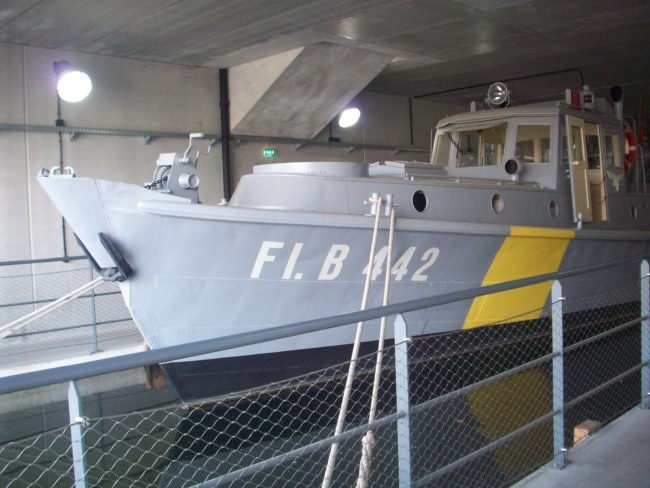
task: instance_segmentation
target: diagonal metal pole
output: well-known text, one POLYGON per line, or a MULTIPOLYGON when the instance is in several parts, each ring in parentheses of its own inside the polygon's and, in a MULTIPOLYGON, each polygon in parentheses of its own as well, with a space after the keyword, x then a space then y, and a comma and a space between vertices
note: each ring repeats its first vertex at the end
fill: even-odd
POLYGON ((104 280, 101 276, 94 280, 72 291, 60 298, 6 325, 0 327, 0 339, 1 339, 13 333, 17 330, 31 323, 58 308, 68 303, 78 297, 102 284, 104 280))

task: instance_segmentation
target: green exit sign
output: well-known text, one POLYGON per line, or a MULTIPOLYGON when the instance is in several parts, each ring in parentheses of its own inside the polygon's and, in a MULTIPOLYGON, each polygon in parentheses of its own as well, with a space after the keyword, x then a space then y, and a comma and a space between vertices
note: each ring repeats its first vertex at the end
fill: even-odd
POLYGON ((275 147, 265 147, 263 150, 263 156, 267 158, 270 158, 275 157, 277 152, 275 147))

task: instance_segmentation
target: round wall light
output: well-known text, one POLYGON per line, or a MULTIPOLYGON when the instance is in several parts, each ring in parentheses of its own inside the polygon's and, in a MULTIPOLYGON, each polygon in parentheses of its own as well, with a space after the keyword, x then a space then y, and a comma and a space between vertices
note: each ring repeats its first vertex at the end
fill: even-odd
POLYGON ((86 73, 73 69, 69 62, 65 61, 58 61, 54 63, 54 70, 57 76, 57 92, 61 99, 67 102, 79 102, 86 98, 92 90, 92 83, 90 78, 86 73))
POLYGON ((347 128, 352 126, 356 124, 360 118, 361 113, 358 108, 347 108, 340 114, 338 122, 339 127, 343 128, 347 128))

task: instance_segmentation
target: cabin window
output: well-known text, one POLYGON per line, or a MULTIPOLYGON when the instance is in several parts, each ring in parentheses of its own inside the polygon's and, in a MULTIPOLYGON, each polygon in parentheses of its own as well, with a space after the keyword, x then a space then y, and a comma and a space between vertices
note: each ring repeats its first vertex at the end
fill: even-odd
POLYGON ((464 167, 493 166, 501 164, 505 142, 507 123, 497 125, 456 131, 452 133, 446 133, 456 148, 456 167, 460 168, 464 167))
POLYGON ((550 125, 519 125, 517 128, 515 151, 514 157, 520 161, 526 163, 546 163, 550 162, 550 125))
POLYGON ((436 143, 435 156, 432 162, 435 166, 447 167, 449 164, 449 158, 451 147, 451 137, 450 133, 440 133, 436 139, 436 143))
POLYGON ((608 219, 605 185, 603 174, 601 155, 601 151, 600 128, 598 124, 584 122, 584 131, 587 166, 587 176, 589 183, 590 193, 590 197, 592 205, 592 213, 595 221, 604 221, 608 219))
POLYGON ((604 137, 604 145, 605 163, 606 167, 622 167, 620 150, 619 141, 618 135, 606 133, 604 137))
POLYGON ((598 127, 596 124, 585 123, 585 138, 587 153, 588 169, 601 169, 601 160, 598 127))
POLYGON ((582 134, 581 127, 571 125, 571 134, 572 144, 570 148, 571 161, 583 161, 584 159, 582 147, 582 134))

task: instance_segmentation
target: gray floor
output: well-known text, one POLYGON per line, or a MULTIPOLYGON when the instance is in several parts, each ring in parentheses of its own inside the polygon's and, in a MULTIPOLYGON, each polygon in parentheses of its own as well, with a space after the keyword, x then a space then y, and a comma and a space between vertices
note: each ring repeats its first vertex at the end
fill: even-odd
POLYGON ((75 329, 16 338, 8 337, 0 341, 0 377, 47 369, 54 367, 86 362, 114 356, 143 351, 146 347, 143 339, 134 323, 131 320, 98 327, 98 351, 93 353, 93 341, 91 328, 75 329))
POLYGON ((650 410, 635 408, 587 439, 569 452, 568 457, 571 462, 568 466, 561 470, 550 467, 543 468, 514 486, 518 488, 577 488, 581 487, 598 488, 631 487, 650 487, 650 410))

